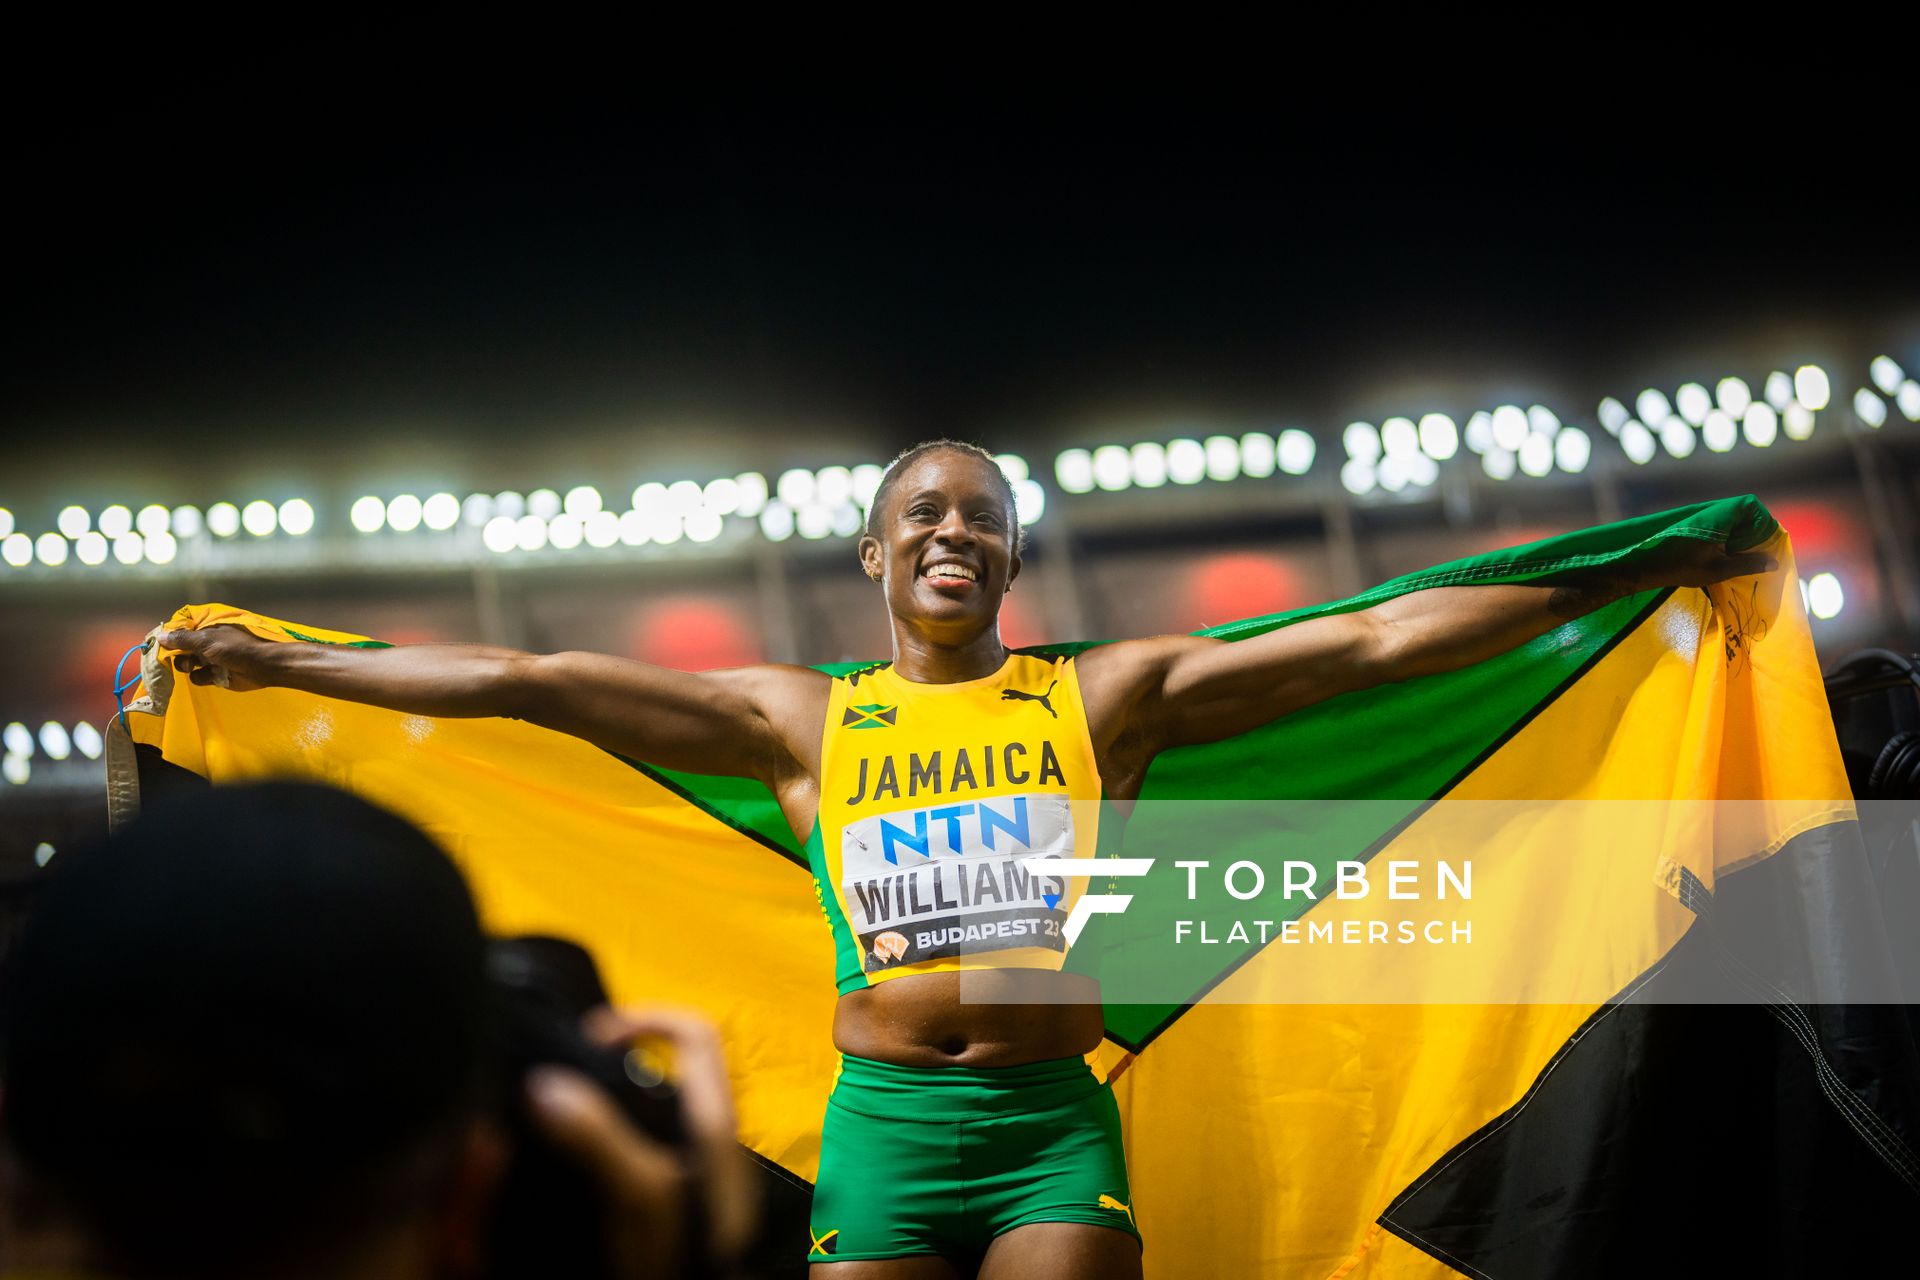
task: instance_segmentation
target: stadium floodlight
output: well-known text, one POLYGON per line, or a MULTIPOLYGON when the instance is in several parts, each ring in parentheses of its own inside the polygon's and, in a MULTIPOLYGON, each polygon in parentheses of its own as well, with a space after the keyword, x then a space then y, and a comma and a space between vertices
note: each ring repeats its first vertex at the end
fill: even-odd
POLYGON ((1815 414, 1803 404, 1796 401, 1789 404, 1782 414, 1783 429, 1788 438, 1797 441, 1804 441, 1813 434, 1815 425, 1815 414))
MULTIPOLYGON (((844 466, 835 465, 822 468, 815 474, 813 501, 824 506, 833 507, 850 500, 853 490, 851 470, 844 466)), ((670 500, 676 492, 680 492, 680 482, 669 488, 670 500)), ((690 509, 676 504, 675 509, 683 515, 690 509)))
POLYGON ((648 514, 633 508, 617 516, 618 538, 621 544, 627 546, 640 546, 646 544, 649 539, 649 519, 648 514))
POLYGON ((1890 397, 1895 395, 1905 375, 1901 368, 1896 362, 1886 355, 1878 355, 1870 362, 1870 377, 1872 382, 1884 394, 1890 397))
POLYGON ((133 515, 129 508, 120 504, 113 504, 101 511, 97 524, 98 531, 109 541, 133 531, 133 515))
POLYGON ((1491 420, 1493 441, 1500 448, 1509 452, 1516 452, 1529 433, 1529 424, 1525 413, 1517 406, 1509 404, 1497 407, 1493 412, 1491 420))
POLYGON ((1650 423, 1663 423, 1669 418, 1674 416, 1672 408, 1665 395, 1656 388, 1645 388, 1636 398, 1635 406, 1637 415, 1642 421, 1650 423))
POLYGON ((1713 406, 1712 398, 1702 384, 1690 382, 1678 388, 1674 398, 1676 410, 1682 418, 1695 427, 1703 425, 1707 414, 1713 406))
POLYGON ((1778 412, 1784 412, 1787 406, 1794 398, 1794 388, 1792 379, 1785 372, 1777 370, 1769 373, 1763 388, 1763 397, 1768 404, 1778 412))
POLYGON ((33 540, 23 533, 14 532, 0 540, 0 558, 13 567, 24 567, 33 560, 33 540))
POLYGON ((264 500, 252 500, 241 511, 241 523, 248 533, 256 537, 265 537, 272 534, 277 526, 277 510, 273 504, 264 500))
POLYGON ((1402 456, 1418 452, 1420 448, 1419 433, 1413 422, 1405 417, 1393 417, 1385 420, 1380 427, 1381 442, 1388 456, 1402 456))
POLYGON ((579 546, 584 537, 584 522, 580 517, 562 511, 549 522, 547 531, 549 544, 559 550, 570 550, 579 546))
POLYGON ((687 532, 685 521, 678 511, 659 507, 647 513, 647 539, 664 546, 680 542, 680 534, 687 532))
POLYGON ((1576 427, 1565 427, 1558 433, 1553 442, 1554 459, 1560 469, 1569 473, 1581 473, 1587 466, 1591 456, 1591 439, 1586 432, 1576 427))
MULTIPOLYGON (((719 537, 723 529, 723 517, 718 513, 704 507, 689 514, 684 520, 686 536, 692 541, 698 543, 708 543, 719 537)), ((854 523, 857 529, 859 519, 857 511, 851 503, 843 504, 846 510, 854 513, 854 523)))
POLYGON ((1551 437, 1560 429, 1561 423, 1557 416, 1549 408, 1536 403, 1526 410, 1529 428, 1534 432, 1551 437))
POLYGON ((177 544, 175 538, 165 530, 145 536, 145 552, 148 559, 154 564, 165 565, 172 562, 177 552, 177 544))
POLYGON ((590 514, 584 522, 584 539, 590 546, 603 549, 615 545, 619 539, 619 517, 613 512, 603 509, 590 514))
POLYGON ((1371 464, 1379 459, 1383 451, 1383 445, 1378 433, 1372 424, 1364 422, 1352 422, 1342 432, 1342 443, 1349 458, 1371 464))
POLYGON ((515 520, 502 514, 491 518, 483 528, 482 540, 487 549, 496 553, 505 553, 514 549, 517 544, 517 529, 515 520))
POLYGON ((1768 447, 1777 439, 1778 427, 1778 416, 1770 404, 1761 399, 1749 405, 1742 419, 1742 431, 1749 444, 1762 448, 1768 447))
POLYGON ((42 750, 49 759, 55 761, 65 761, 71 753, 71 740, 65 727, 58 722, 48 721, 43 724, 39 732, 38 739, 42 750))
POLYGON ((763 535, 775 542, 785 541, 793 535, 795 523, 792 510, 784 502, 776 501, 767 504, 760 513, 759 522, 763 535))
POLYGON ((409 533, 418 528, 423 516, 423 505, 418 496, 408 493, 395 496, 386 504, 386 523, 394 532, 409 533))
POLYGON ((494 494, 492 508, 495 514, 516 521, 527 513, 527 505, 525 497, 517 491, 502 491, 494 494))
POLYGON ((1716 400, 1719 408, 1736 421, 1743 416, 1747 407, 1753 402, 1752 392, 1744 380, 1735 375, 1721 378, 1716 386, 1716 400))
POLYGON ((1856 417, 1869 428, 1877 429, 1884 425, 1887 415, 1886 403, 1868 389, 1863 387, 1856 390, 1853 399, 1853 407, 1856 417))
POLYGON ((1091 491, 1095 486, 1092 452, 1082 448, 1070 448, 1059 453, 1055 459, 1055 478, 1065 492, 1073 494, 1083 494, 1091 491))
POLYGON ((1092 466, 1094 482, 1101 490, 1111 492, 1122 491, 1132 483, 1133 475, 1132 453, 1126 447, 1115 445, 1097 447, 1092 454, 1092 466))
POLYGON ((356 530, 363 534, 372 534, 378 532, 386 521, 386 507, 383 500, 375 496, 367 495, 356 500, 350 509, 350 521, 356 530))
POLYGON ((283 502, 277 510, 278 523, 289 535, 303 536, 310 532, 314 525, 315 514, 312 505, 305 499, 296 497, 283 502))
POLYGON ((568 490, 563 499, 563 513, 584 521, 588 517, 602 509, 603 499, 598 489, 591 485, 579 485, 568 490))
POLYGON ((1130 472, 1133 484, 1142 488, 1157 488, 1165 484, 1168 477, 1168 464, 1165 447, 1156 442, 1143 442, 1134 446, 1129 452, 1130 472))
POLYGON ((1496 445, 1489 447, 1482 455, 1482 466, 1485 473, 1491 478, 1497 481, 1508 481, 1516 474, 1517 465, 1514 453, 1496 445))
POLYGON ((1420 447, 1428 457, 1436 461, 1445 461, 1458 453, 1459 435, 1456 425, 1450 417, 1441 413, 1428 413, 1420 419, 1418 430, 1420 447))
POLYGON ((1517 457, 1520 470, 1531 477, 1543 477, 1552 470, 1554 459, 1554 449, 1552 440, 1543 434, 1530 433, 1522 442, 1517 457))
POLYGON ((1039 523, 1045 514, 1046 500, 1044 488, 1037 481, 1026 479, 1014 482, 1013 487, 1015 496, 1016 518, 1021 525, 1029 527, 1039 523))
POLYGON ((648 513, 647 526, 649 538, 657 544, 668 545, 678 542, 684 533, 684 522, 682 516, 669 508, 661 508, 648 513))
POLYGON ((204 527, 204 517, 198 508, 189 504, 184 504, 173 509, 171 513, 171 530, 176 538, 186 539, 197 536, 204 527))
POLYGON ((994 460, 1011 483, 1029 479, 1031 474, 1027 461, 1018 454, 1005 453, 994 456, 994 460))
POLYGON ((103 753, 104 743, 99 731, 86 721, 78 721, 72 727, 72 741, 75 748, 81 755, 90 760, 98 760, 103 753))
POLYGON ((1238 478, 1241 473, 1240 444, 1233 438, 1221 435, 1206 437, 1202 444, 1205 462, 1205 475, 1211 480, 1225 482, 1238 478))
POLYGON ((0 506, 0 540, 10 536, 15 530, 15 523, 14 518, 10 510, 0 506))
POLYGON ((1706 447, 1713 452, 1723 453, 1731 450, 1738 440, 1739 432, 1734 420, 1725 410, 1717 408, 1708 414, 1705 422, 1701 427, 1701 438, 1706 447))
POLYGON ((56 527, 61 534, 70 539, 75 539, 89 530, 91 524, 88 512, 80 506, 70 505, 60 511, 56 520, 56 527))
POLYGON ((461 521, 469 526, 484 528, 495 515, 495 504, 492 494, 476 492, 468 495, 461 505, 461 521))
POLYGON ((549 488, 540 488, 527 494, 527 513, 544 521, 550 521, 561 513, 563 506, 562 500, 557 491, 549 488))
MULTIPOLYGON (((766 506, 769 491, 765 475, 755 471, 747 471, 734 477, 739 493, 736 511, 739 515, 749 518, 756 518, 766 506)), ((880 469, 874 468, 874 482, 877 487, 880 469)))
POLYGON ((782 473, 775 486, 775 492, 782 503, 796 510, 813 500, 816 480, 813 471, 801 468, 794 468, 782 473))
POLYGON ((157 504, 150 504, 141 508, 134 520, 134 528, 144 536, 150 537, 170 531, 171 518, 167 507, 157 504))
POLYGON ((1187 438, 1180 438, 1169 442, 1167 446, 1167 476, 1175 484, 1188 485, 1197 483, 1204 478, 1206 470, 1205 448, 1199 441, 1187 438))
POLYGON ((1305 475, 1312 467, 1317 454, 1317 440, 1308 432, 1299 428, 1287 428, 1280 433, 1276 442, 1276 459, 1280 469, 1290 475, 1305 475))
MULTIPOLYGON (((863 516, 860 508, 849 500, 835 504, 831 509, 831 529, 834 536, 845 538, 858 534, 863 527, 863 516)), ((693 526, 690 518, 688 525, 688 537, 693 537, 693 526)))
POLYGON ((1827 407, 1830 401, 1831 388, 1827 374, 1818 365, 1805 365, 1796 370, 1794 377, 1795 399, 1812 411, 1817 412, 1827 407))
POLYGON ((1343 487, 1356 496, 1364 495, 1372 491, 1378 485, 1378 479, 1373 462, 1365 458, 1355 457, 1350 459, 1341 467, 1340 478, 1343 487))
POLYGON ((1694 452, 1697 445, 1697 441, 1694 430, 1682 419, 1677 416, 1670 416, 1662 426, 1659 433, 1661 442, 1671 456, 1678 458, 1686 458, 1694 452))
POLYGON ((96 531, 87 531, 80 534, 74 541, 74 554, 81 563, 90 566, 101 565, 107 557, 109 545, 105 536, 96 531))
MULTIPOLYGON (((431 495, 422 503, 422 521, 432 531, 443 532, 451 529, 460 522, 463 512, 462 502, 452 493, 443 491, 431 495)), ((283 527, 286 522, 283 515, 283 527)))
POLYGON ((825 539, 832 533, 832 513, 831 509, 814 501, 796 511, 795 528, 802 538, 813 540, 825 539))
POLYGON ((1815 617, 1823 620, 1832 619, 1842 611, 1845 601, 1844 593, 1837 577, 1828 571, 1813 576, 1806 584, 1808 606, 1815 617))
POLYGON ((1597 416, 1602 426, 1610 434, 1617 436, 1629 420, 1630 415, 1624 405, 1618 400, 1612 397, 1606 397, 1600 403, 1597 410, 1597 416))
POLYGON ((738 510, 740 503, 740 487, 735 479, 723 476, 710 481, 702 488, 700 505, 717 516, 725 517, 738 510))
POLYGON ((514 522, 515 545, 522 551, 531 552, 539 551, 546 546, 548 537, 548 525, 546 520, 537 515, 530 513, 514 522))
POLYGON ((124 565, 132 566, 141 563, 145 556, 145 549, 141 535, 128 533, 113 541, 112 548, 115 559, 124 565))
POLYGON ((1911 421, 1920 422, 1920 382, 1910 378, 1902 382, 1895 393, 1896 403, 1903 415, 1911 421))
POLYGON ((8 724, 4 730, 0 732, 0 745, 4 745, 7 754, 25 757, 30 757, 35 749, 34 738, 24 723, 16 721, 8 724))
POLYGON ((864 511, 870 507, 879 485, 885 474, 885 469, 877 464, 871 463, 862 463, 853 467, 853 501, 864 511))
POLYGON ((1249 478, 1262 479, 1271 477, 1275 471, 1278 463, 1276 438, 1263 432, 1251 432, 1240 436, 1239 447, 1242 473, 1249 478))
POLYGON ((1409 471, 1410 482, 1413 486, 1423 488, 1430 486, 1439 478, 1439 463, 1423 452, 1416 452, 1405 457, 1404 461, 1409 471))
MULTIPOLYGON (((667 486, 665 501, 667 508, 683 519, 702 508, 704 501, 704 491, 702 485, 690 480, 679 480, 667 486)), ((846 473, 846 468, 828 468, 822 474, 832 471, 846 473)), ((848 473, 845 487, 850 491, 851 479, 848 473)), ((831 487, 841 487, 836 475, 831 487)), ((823 483, 820 488, 823 493, 829 485, 823 483)))
POLYGON ((8 753, 0 763, 0 770, 9 782, 15 785, 23 785, 29 780, 31 773, 31 765, 28 757, 8 753))
MULTIPOLYGON (((632 509, 651 515, 667 507, 667 486, 658 482, 646 482, 637 487, 632 496, 632 509)), ((812 473, 808 473, 810 482, 812 473)))
POLYGON ((1618 437, 1623 450, 1631 461, 1638 465, 1644 465, 1652 460, 1659 448, 1652 432, 1637 420, 1629 419, 1623 424, 1618 437))
POLYGON ((1477 454, 1484 454, 1490 449, 1496 447, 1492 429, 1492 415, 1485 411, 1477 411, 1469 417, 1463 435, 1464 442, 1469 450, 1477 454))
POLYGON ((1380 488, 1388 492, 1397 493, 1406 488, 1411 479, 1411 469, 1408 464, 1408 454, 1389 452, 1382 458, 1377 467, 1377 477, 1380 488))
POLYGON ((68 557, 69 547, 66 539, 56 532, 48 532, 41 535, 35 542, 36 555, 43 565, 50 567, 58 567, 64 564, 68 557))

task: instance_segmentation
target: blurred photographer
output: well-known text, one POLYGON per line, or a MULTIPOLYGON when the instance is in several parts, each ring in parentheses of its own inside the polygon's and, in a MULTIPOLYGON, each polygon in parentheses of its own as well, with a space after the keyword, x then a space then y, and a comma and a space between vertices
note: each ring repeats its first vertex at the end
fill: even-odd
MULTIPOLYGON (((664 1042, 678 1066, 673 1137, 649 1135, 599 1075, 556 1064, 502 1070, 500 999, 471 899, 457 870, 429 839, 397 817, 344 793, 296 783, 213 789, 158 810, 53 875, 0 979, 0 1269, 9 1274, 235 1277, 503 1277, 527 1273, 524 1252, 507 1265, 496 1232, 515 1212, 516 1178, 534 1157, 555 1158, 580 1178, 579 1211, 553 1220, 551 1241, 521 1231, 555 1260, 595 1257, 601 1274, 620 1277, 716 1274, 750 1229, 751 1212, 717 1035, 695 1016, 668 1011, 590 1014, 571 1059, 617 1063, 636 1036, 664 1042)), ((581 1274, 560 1264, 541 1274, 581 1274)))

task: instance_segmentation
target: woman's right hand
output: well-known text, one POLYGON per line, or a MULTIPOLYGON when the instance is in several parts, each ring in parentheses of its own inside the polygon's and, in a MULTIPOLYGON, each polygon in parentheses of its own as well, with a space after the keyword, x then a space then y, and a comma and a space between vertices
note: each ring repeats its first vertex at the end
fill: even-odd
POLYGON ((159 648, 176 651, 171 661, 175 673, 186 676, 196 685, 210 685, 240 691, 256 689, 275 683, 270 677, 272 660, 283 644, 259 638, 239 624, 217 624, 199 629, 172 629, 159 632, 155 638, 159 648))

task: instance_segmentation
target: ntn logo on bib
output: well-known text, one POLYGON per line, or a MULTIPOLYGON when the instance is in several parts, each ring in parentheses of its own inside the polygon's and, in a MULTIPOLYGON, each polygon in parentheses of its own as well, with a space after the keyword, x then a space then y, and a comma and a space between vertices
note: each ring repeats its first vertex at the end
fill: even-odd
POLYGON ((866 970, 1022 947, 1065 950, 1062 928, 1068 911, 1069 879, 1036 873, 1022 863, 1034 857, 1073 858, 1075 847, 1071 800, 1061 793, 1005 796, 868 815, 843 827, 840 872, 849 923, 866 953, 866 970))

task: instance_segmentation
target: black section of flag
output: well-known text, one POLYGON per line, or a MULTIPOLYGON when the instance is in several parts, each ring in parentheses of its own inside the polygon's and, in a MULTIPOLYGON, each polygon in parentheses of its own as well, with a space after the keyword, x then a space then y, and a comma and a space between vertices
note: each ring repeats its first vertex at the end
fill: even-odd
POLYGON ((1857 952, 1874 946, 1875 917, 1859 915, 1868 885, 1855 826, 1843 822, 1799 835, 1774 856, 1722 879, 1688 934, 1634 989, 1634 999, 1604 1006, 1562 1047, 1521 1102, 1460 1143, 1388 1206, 1380 1224, 1452 1267, 1489 1279, 1679 1274, 1707 1264, 1716 1275, 1800 1277, 1844 1271, 1877 1274, 1912 1269, 1912 1244, 1901 1227, 1919 1210, 1920 1055, 1915 1051, 1916 1009, 1896 1004, 1766 1004, 1753 1001, 1768 958, 1750 949, 1760 926, 1773 930, 1773 955, 1817 944, 1838 973, 1867 963, 1857 952))

